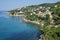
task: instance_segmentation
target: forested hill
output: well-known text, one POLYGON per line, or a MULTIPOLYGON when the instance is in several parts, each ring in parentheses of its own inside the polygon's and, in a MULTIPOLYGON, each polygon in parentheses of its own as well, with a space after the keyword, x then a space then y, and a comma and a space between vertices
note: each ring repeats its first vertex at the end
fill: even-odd
MULTIPOLYGON (((52 7, 56 5, 60 6, 60 2, 55 2, 57 3, 45 3, 37 5, 26 6, 26 8, 37 8, 41 6, 48 7, 52 7)), ((23 7, 22 6, 22 8, 23 8, 23 7)))
POLYGON ((18 11, 22 10, 21 11, 27 10, 31 9, 29 10, 39 8, 40 6, 47 7, 54 7, 56 5, 60 6, 60 2, 55 2, 57 3, 45 3, 37 5, 33 5, 27 6, 21 8, 17 8, 9 11, 18 11), (19 9, 20 10, 18 10, 18 9, 19 9))
POLYGON ((46 6, 49 7, 47 6, 51 7, 57 5, 59 5, 60 7, 60 2, 55 2, 57 3, 46 3, 38 5, 39 6, 46 6))

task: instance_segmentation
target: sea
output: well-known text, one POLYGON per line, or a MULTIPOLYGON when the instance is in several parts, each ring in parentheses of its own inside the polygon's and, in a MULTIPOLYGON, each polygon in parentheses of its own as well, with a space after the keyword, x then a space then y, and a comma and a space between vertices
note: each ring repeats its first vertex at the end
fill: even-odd
POLYGON ((24 17, 19 16, 21 17, 17 16, 10 16, 9 17, 8 12, 2 11, 0 11, 0 40, 39 40, 40 31, 37 25, 29 23, 25 23, 22 19, 24 17))

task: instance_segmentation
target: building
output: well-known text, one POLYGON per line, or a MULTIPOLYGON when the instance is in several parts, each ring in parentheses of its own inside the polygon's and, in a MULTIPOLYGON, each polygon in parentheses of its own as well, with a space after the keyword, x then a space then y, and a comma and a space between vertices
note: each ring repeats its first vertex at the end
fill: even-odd
POLYGON ((37 15, 42 17, 46 16, 44 15, 46 14, 40 11, 39 12, 37 15))
POLYGON ((19 13, 18 11, 18 15, 21 15, 25 12, 20 11, 19 13))

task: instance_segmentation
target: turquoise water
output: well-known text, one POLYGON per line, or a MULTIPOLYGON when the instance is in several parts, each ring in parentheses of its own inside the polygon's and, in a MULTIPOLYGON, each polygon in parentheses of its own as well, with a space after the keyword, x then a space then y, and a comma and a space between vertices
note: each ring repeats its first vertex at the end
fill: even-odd
POLYGON ((11 17, 7 15, 7 12, 0 12, 0 40, 39 40, 37 38, 39 31, 37 25, 36 25, 25 23, 22 21, 22 17, 12 17, 14 16, 11 17))

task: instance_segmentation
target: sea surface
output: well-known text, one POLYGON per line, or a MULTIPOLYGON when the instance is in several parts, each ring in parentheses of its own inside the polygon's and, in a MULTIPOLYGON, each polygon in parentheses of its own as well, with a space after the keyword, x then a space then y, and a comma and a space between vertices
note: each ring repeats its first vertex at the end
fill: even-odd
POLYGON ((8 16, 8 12, 2 12, 4 11, 1 12, 0 10, 0 40, 38 40, 39 32, 41 31, 38 30, 38 26, 33 24, 26 23, 22 21, 22 17, 20 17, 8 16))

